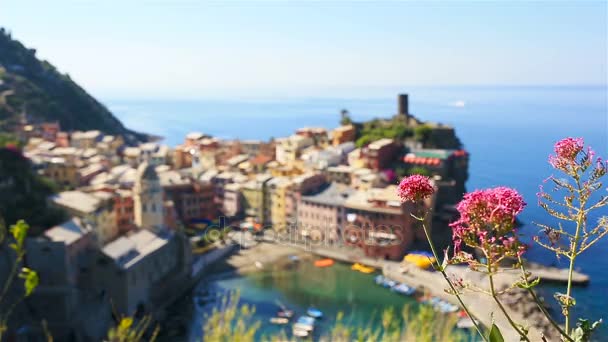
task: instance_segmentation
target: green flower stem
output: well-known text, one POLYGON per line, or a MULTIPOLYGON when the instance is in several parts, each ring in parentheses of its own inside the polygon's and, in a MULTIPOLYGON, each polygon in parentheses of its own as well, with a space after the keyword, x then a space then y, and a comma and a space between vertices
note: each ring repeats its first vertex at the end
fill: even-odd
MULTIPOLYGON (((556 330, 558 330, 561 336, 571 342, 575 342, 560 326, 552 317, 543 305, 538 297, 536 293, 531 287, 525 288, 531 295, 539 308, 556 330)), ((530 285, 528 281, 526 270, 521 257, 518 257, 521 270, 522 270, 524 282, 528 286, 530 285)))
POLYGON ((464 303, 461 297, 451 281, 447 275, 443 267, 439 263, 439 258, 429 233, 424 222, 424 218, 420 218, 413 215, 411 215, 422 223, 422 227, 435 259, 435 268, 440 271, 452 291, 458 300, 461 306, 465 311, 473 323, 476 330, 481 337, 484 341, 488 341, 486 337, 482 332, 482 330, 478 323, 474 318, 467 307, 464 303))
MULTIPOLYGON (((565 317, 565 330, 568 334, 570 333, 571 317, 571 296, 573 272, 576 259, 578 255, 578 246, 581 236, 581 231, 584 225, 585 205, 587 200, 579 201, 579 207, 576 219, 576 230, 574 235, 574 239, 570 247, 569 260, 570 261, 569 266, 566 297, 567 303, 565 307, 566 314, 565 317)), ((580 183, 578 175, 574 177, 578 189, 579 199, 583 190, 580 183)))
POLYGON ((9 276, 6 281, 3 287, 2 291, 0 295, 0 305, 1 305, 16 276, 17 276, 18 270, 18 266, 19 262, 17 259, 13 264, 9 276))
POLYGON ((487 265, 488 270, 488 274, 490 286, 491 295, 510 324, 516 331, 520 336, 520 338, 526 341, 530 342, 529 338, 524 333, 512 319, 498 298, 495 289, 492 270, 490 264, 487 265))

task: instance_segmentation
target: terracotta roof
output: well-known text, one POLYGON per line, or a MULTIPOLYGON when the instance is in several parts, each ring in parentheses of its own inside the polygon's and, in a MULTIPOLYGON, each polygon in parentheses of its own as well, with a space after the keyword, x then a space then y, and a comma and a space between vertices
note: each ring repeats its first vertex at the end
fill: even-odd
POLYGON ((413 156, 408 156, 404 157, 404 162, 411 164, 427 165, 436 166, 440 165, 441 161, 441 159, 437 158, 417 157, 413 156))
POLYGON ((263 165, 273 160, 273 158, 269 156, 261 154, 258 155, 250 160, 250 163, 253 165, 263 165))

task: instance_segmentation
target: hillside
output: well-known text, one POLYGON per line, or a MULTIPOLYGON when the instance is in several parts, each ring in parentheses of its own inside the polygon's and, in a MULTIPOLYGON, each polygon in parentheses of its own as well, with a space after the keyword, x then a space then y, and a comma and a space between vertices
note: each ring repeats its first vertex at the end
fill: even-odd
POLYGON ((125 140, 132 143, 148 139, 147 135, 131 131, 124 126, 107 108, 90 95, 67 75, 60 72, 49 62, 39 60, 36 56, 36 50, 27 48, 18 41, 13 39, 8 31, 0 27, 0 131, 10 130, 17 121, 21 112, 25 111, 30 119, 41 121, 59 121, 63 130, 99 130, 108 134, 125 136, 125 140))
POLYGON ((46 199, 56 191, 55 186, 47 180, 38 175, 32 168, 29 161, 23 157, 19 149, 8 147, 0 147, 0 221, 3 220, 8 225, 14 224, 18 219, 25 219, 32 228, 30 235, 37 235, 45 229, 59 223, 66 218, 65 213, 57 208, 50 207, 46 199))

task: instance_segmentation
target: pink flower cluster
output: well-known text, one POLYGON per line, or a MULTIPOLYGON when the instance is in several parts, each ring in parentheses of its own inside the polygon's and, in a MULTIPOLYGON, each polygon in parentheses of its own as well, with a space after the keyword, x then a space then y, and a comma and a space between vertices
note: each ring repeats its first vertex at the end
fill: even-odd
POLYGON ((435 190, 428 177, 416 174, 405 178, 401 181, 398 187, 397 193, 402 202, 412 201, 410 202, 417 202, 432 196, 435 190))
POLYGON ((461 217, 450 225, 453 230, 453 241, 455 245, 455 251, 459 252, 463 243, 469 247, 480 248, 490 257, 502 255, 507 256, 521 255, 526 248, 518 239, 515 224, 516 216, 522 211, 526 204, 521 196, 516 190, 505 187, 497 187, 492 189, 479 190, 466 194, 457 207, 461 217))
POLYGON ((561 140, 557 142, 554 146, 555 155, 549 155, 549 163, 555 168, 567 172, 569 172, 576 163, 576 159, 580 152, 583 151, 584 145, 584 140, 581 138, 573 138, 569 137, 561 140))

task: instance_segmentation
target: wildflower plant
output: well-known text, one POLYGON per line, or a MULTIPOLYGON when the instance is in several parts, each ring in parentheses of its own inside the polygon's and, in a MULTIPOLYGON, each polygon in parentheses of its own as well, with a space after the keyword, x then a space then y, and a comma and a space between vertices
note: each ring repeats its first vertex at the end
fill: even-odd
POLYGON ((25 221, 20 220, 9 228, 9 234, 6 234, 6 230, 2 219, 0 216, 0 248, 8 247, 14 255, 14 260, 8 275, 5 281, 1 286, 0 299, 0 341, 2 341, 5 333, 8 329, 8 320, 15 309, 24 299, 32 294, 39 284, 39 276, 35 271, 21 265, 26 253, 25 240, 30 227, 25 221), (19 278, 23 280, 23 296, 16 296, 11 295, 11 291, 19 278))
MULTIPOLYGON (((608 171, 608 165, 600 158, 596 158, 592 148, 585 148, 583 138, 565 138, 556 143, 554 149, 555 153, 549 157, 549 163, 561 176, 549 176, 546 181, 552 184, 551 192, 545 192, 542 186, 538 196, 540 206, 558 221, 557 225, 540 224, 543 234, 534 238, 539 245, 552 251, 559 257, 565 257, 569 262, 569 268, 566 293, 557 293, 555 297, 561 306, 566 326, 561 326, 553 319, 535 293, 534 288, 540 282, 539 278, 531 279, 531 273, 526 270, 522 257, 528 248, 522 241, 516 225, 516 219, 526 205, 523 198, 515 189, 499 187, 474 191, 466 194, 458 205, 459 219, 450 224, 453 234, 453 252, 451 256, 445 250, 443 264, 439 264, 438 254, 421 216, 417 213, 411 215, 423 223, 422 227, 435 257, 434 268, 441 272, 449 286, 447 292, 455 295, 467 314, 471 315, 461 298, 462 291, 469 290, 484 293, 492 297, 510 325, 523 341, 529 341, 528 328, 514 321, 499 296, 517 288, 526 290, 563 341, 589 341, 593 332, 602 321, 591 323, 587 320, 580 319, 575 329, 571 321, 571 309, 576 302, 571 293, 574 266, 577 257, 608 234, 608 217, 604 216, 594 223, 589 222, 590 213, 608 205, 608 197, 601 181, 608 171), (447 276, 446 269, 449 264, 466 263, 473 270, 484 273, 489 283, 489 290, 485 290, 459 279, 447 276), (503 261, 513 260, 521 272, 520 279, 506 288, 499 290, 495 284, 495 275, 504 271, 503 261)), ((403 202, 409 201, 418 203, 433 195, 434 190, 430 179, 419 175, 404 178, 399 185, 398 194, 403 202)), ((483 341, 503 341, 503 336, 494 323, 488 333, 484 333, 479 325, 474 324, 483 341)))

